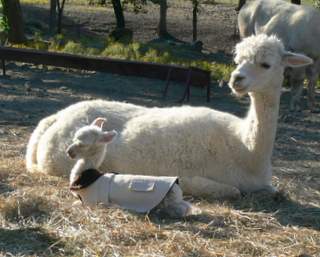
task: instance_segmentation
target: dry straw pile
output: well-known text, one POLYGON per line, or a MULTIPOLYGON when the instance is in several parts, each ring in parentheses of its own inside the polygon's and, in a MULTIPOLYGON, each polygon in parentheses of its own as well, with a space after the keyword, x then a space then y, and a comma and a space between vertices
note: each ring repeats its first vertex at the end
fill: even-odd
MULTIPOLYGON (((12 128, 6 137, 1 137, 0 162, 0 256, 138 256, 155 257, 166 256, 170 257, 197 256, 320 256, 320 220, 319 191, 313 189, 296 192, 297 185, 285 177, 274 181, 277 186, 284 189, 286 193, 280 193, 272 197, 262 193, 244 196, 240 199, 229 201, 212 201, 201 199, 192 199, 193 202, 204 210, 203 214, 182 220, 169 220, 162 217, 138 215, 114 208, 106 209, 99 207, 92 210, 71 204, 76 200, 68 190, 68 183, 65 179, 37 174, 27 174, 24 167, 23 152, 30 128, 12 128), (21 134, 25 140, 21 141, 21 134), (303 200, 308 198, 308 203, 303 200)), ((286 174, 286 170, 281 170, 282 174, 286 174)))

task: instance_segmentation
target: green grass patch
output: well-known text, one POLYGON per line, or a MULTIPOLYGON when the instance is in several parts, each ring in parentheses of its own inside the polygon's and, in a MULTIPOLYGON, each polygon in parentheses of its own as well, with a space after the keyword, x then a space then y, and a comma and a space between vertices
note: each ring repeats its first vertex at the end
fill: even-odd
MULTIPOLYGON (((20 0, 20 3, 23 4, 41 5, 49 5, 50 3, 50 1, 48 0, 20 0)), ((66 5, 69 4, 76 4, 87 5, 89 1, 87 0, 68 0, 67 2, 66 0, 66 5)))
POLYGON ((36 4, 34 5, 41 4, 49 4, 49 1, 47 0, 20 0, 20 3, 23 4, 36 4))
POLYGON ((109 39, 104 41, 95 39, 83 38, 80 40, 74 40, 62 35, 58 35, 48 40, 43 40, 40 34, 35 34, 35 36, 25 44, 21 45, 13 45, 14 47, 25 48, 30 48, 40 50, 55 52, 59 52, 89 56, 95 56, 137 61, 150 62, 155 63, 179 65, 185 67, 195 67, 209 71, 210 71, 214 80, 228 80, 230 74, 234 68, 234 66, 227 63, 223 63, 215 62, 213 58, 208 55, 192 50, 191 50, 189 46, 173 45, 164 41, 158 41, 151 43, 137 43, 139 42, 126 43, 116 42, 109 39))

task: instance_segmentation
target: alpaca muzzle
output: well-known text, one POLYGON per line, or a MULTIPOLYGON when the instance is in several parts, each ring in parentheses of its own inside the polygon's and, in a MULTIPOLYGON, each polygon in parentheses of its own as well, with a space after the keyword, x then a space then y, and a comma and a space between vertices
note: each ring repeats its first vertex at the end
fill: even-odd
POLYGON ((73 149, 72 146, 74 145, 72 145, 68 147, 66 151, 67 155, 72 159, 75 159, 76 155, 76 154, 73 149))

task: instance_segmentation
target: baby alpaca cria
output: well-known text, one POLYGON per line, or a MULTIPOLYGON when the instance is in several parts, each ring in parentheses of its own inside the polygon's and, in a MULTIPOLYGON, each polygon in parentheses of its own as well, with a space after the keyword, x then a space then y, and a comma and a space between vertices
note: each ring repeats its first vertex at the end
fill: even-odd
POLYGON ((97 144, 101 144, 105 149, 100 146, 100 152, 96 151, 96 161, 92 163, 92 152, 87 148, 80 147, 74 143, 68 148, 67 152, 70 157, 75 158, 82 156, 83 158, 78 160, 72 170, 70 176, 70 188, 81 200, 83 204, 91 206, 101 203, 107 206, 112 205, 116 205, 123 208, 143 213, 149 212, 154 209, 171 217, 182 217, 194 213, 194 209, 191 204, 183 200, 182 192, 177 183, 178 177, 158 177, 108 173, 103 174, 96 169, 100 164, 101 157, 106 154, 106 145, 110 142, 116 134, 114 131, 108 132, 104 132, 101 128, 103 119, 99 118, 94 121, 94 125, 84 127, 77 131, 75 138, 86 139, 89 145, 90 139, 97 144), (96 124, 100 124, 100 129, 96 124), (88 157, 86 160, 86 150, 88 157))

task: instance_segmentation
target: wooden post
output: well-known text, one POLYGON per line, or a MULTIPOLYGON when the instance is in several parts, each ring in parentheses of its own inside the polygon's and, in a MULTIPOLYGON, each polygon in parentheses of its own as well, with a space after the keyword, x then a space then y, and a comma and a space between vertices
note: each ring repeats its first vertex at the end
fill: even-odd
POLYGON ((65 0, 62 0, 61 4, 60 1, 61 0, 56 0, 58 12, 57 30, 57 33, 60 34, 61 34, 62 30, 62 19, 63 13, 65 2, 65 0))
POLYGON ((197 20, 198 8, 198 4, 199 4, 198 0, 194 0, 192 1, 193 5, 193 17, 192 21, 193 27, 193 42, 197 41, 197 20))
POLYGON ((189 68, 188 74, 187 77, 185 90, 183 96, 179 102, 181 102, 182 103, 185 99, 187 96, 187 100, 189 103, 190 99, 190 85, 192 72, 192 68, 189 68))
POLYGON ((210 102, 211 92, 211 90, 210 85, 211 87, 210 82, 210 78, 207 85, 207 102, 210 102))
POLYGON ((2 66, 3 76, 6 76, 6 72, 5 61, 6 60, 2 59, 2 66))
POLYGON ((167 76, 166 81, 165 89, 163 95, 163 99, 166 99, 168 89, 170 81, 171 74, 172 70, 172 68, 169 68, 167 76))
POLYGON ((301 0, 291 0, 291 3, 294 4, 301 5, 301 0))

